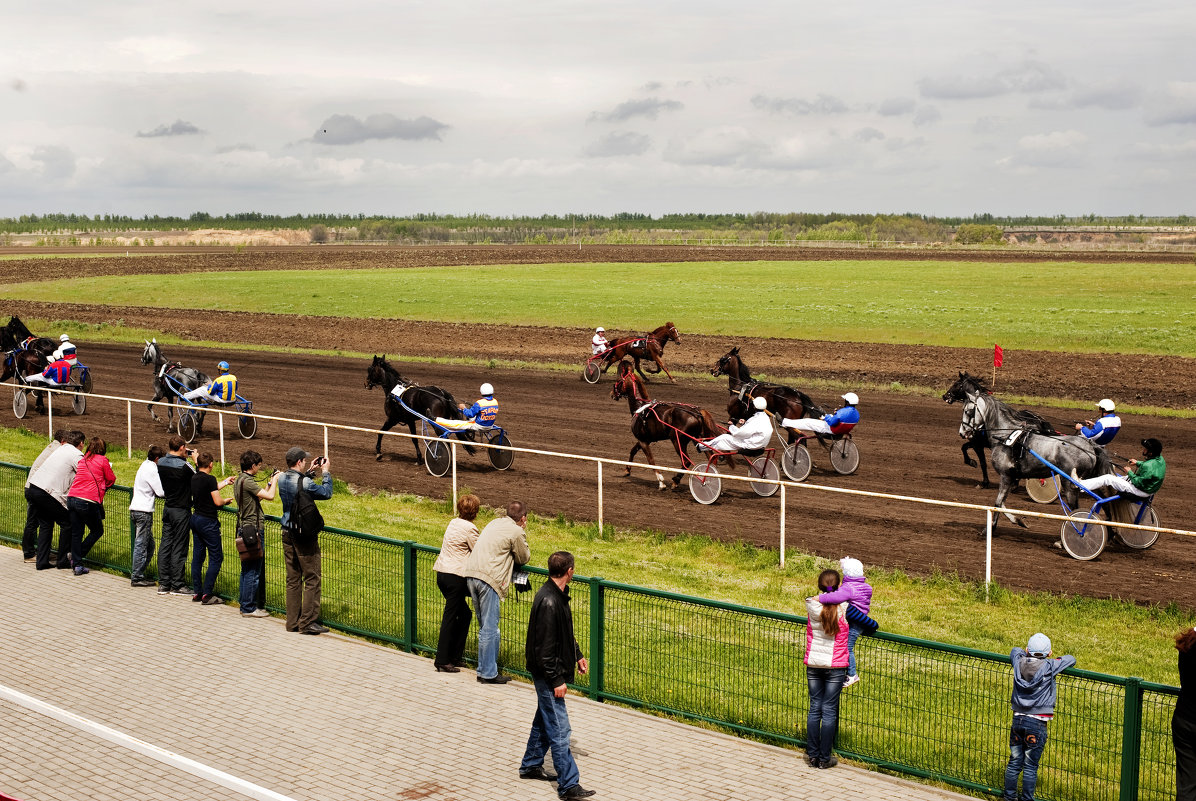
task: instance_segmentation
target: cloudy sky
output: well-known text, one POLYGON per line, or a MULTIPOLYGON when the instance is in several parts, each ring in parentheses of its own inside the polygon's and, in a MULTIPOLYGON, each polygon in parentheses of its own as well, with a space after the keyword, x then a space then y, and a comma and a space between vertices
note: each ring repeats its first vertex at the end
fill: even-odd
POLYGON ((178 4, 62 2, 7 4, 0 71, 0 216, 50 212, 188 215, 193 212, 414 214, 419 212, 517 214, 817 211, 1031 214, 1196 214, 1196 7, 1180 2, 1023 2, 773 2, 502 0, 409 3, 212 0, 177 10, 178 4))

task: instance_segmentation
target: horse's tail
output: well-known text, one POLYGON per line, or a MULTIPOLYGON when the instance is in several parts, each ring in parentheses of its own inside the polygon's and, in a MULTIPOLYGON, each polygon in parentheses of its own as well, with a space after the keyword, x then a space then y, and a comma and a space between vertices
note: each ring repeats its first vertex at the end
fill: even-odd
POLYGON ((703 427, 702 436, 707 437, 718 435, 718 427, 711 413, 705 409, 700 409, 699 412, 703 427))

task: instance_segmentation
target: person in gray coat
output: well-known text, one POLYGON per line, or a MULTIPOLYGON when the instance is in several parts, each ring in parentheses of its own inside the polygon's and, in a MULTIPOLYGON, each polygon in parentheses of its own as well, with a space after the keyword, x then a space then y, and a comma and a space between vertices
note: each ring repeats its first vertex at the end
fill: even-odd
POLYGON ((503 685, 510 681, 510 677, 499 673, 497 659, 500 643, 500 604, 507 594, 515 568, 526 564, 531 557, 525 531, 527 512, 525 504, 520 501, 511 501, 507 507, 507 515, 491 521, 481 532, 459 575, 466 578, 475 613, 479 621, 477 682, 503 685))
POLYGON ((1047 740, 1047 724, 1053 717, 1056 698, 1056 678, 1059 673, 1077 663, 1072 655, 1051 659, 1051 640, 1040 632, 1031 637, 1025 650, 1015 646, 1011 651, 1011 661, 1013 669, 1013 687, 1011 698, 1013 717, 1010 733, 1010 748, 1011 756, 1006 768, 1003 799, 1009 801, 1033 801, 1039 763, 1047 740), (1022 794, 1017 795, 1017 782, 1019 773, 1022 778, 1022 794))

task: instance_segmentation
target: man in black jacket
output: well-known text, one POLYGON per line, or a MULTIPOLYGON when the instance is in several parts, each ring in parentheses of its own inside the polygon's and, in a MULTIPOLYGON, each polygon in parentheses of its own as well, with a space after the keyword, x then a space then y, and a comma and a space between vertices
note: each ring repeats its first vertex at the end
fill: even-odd
POLYGON ((574 574, 574 559, 571 553, 560 551, 552 554, 548 560, 549 580, 537 593, 530 612, 525 652, 527 668, 533 677, 538 706, 519 773, 521 778, 557 781, 559 798, 576 799, 593 796, 596 792, 580 787, 578 770, 569 746, 571 730, 565 703, 568 683, 575 678, 575 666, 583 675, 589 668, 575 637, 567 587, 574 574), (557 775, 547 773, 543 767, 543 759, 550 749, 557 775))

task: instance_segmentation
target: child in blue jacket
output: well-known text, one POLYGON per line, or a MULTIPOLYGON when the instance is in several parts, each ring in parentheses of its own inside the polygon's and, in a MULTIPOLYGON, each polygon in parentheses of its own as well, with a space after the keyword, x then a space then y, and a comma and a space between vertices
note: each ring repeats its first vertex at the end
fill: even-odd
POLYGON ((1051 659, 1051 640, 1040 632, 1030 637, 1026 650, 1014 646, 1010 655, 1013 671, 1013 687, 1011 698, 1013 717, 1010 733, 1010 759, 1006 768, 1003 799, 1009 801, 1033 801, 1039 763, 1047 738, 1047 724, 1053 717, 1056 698, 1056 678, 1059 673, 1077 663, 1072 655, 1051 659), (1022 779, 1022 794, 1017 795, 1017 780, 1020 772, 1022 779))

